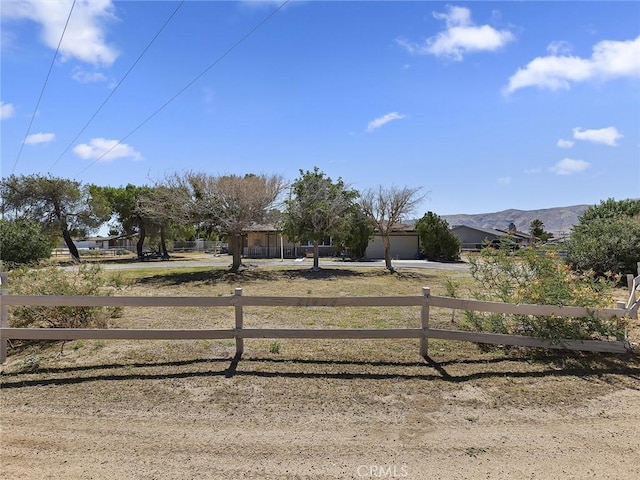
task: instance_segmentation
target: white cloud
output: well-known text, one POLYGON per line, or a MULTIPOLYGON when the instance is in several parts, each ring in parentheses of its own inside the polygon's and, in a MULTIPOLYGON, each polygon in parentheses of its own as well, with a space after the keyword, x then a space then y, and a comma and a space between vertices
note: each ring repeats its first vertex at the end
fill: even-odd
POLYGON ((568 149, 573 147, 574 146, 574 142, 570 140, 560 139, 559 139, 556 144, 558 148, 568 149))
POLYGON ((497 182, 502 185, 509 185, 511 182, 511 177, 501 177, 497 179, 497 182))
POLYGON ((111 140, 103 138, 94 138, 87 144, 78 144, 73 150, 76 155, 81 158, 87 160, 98 160, 102 162, 106 162, 114 160, 118 158, 130 158, 137 160, 142 158, 141 154, 128 144, 118 144, 117 140, 111 140))
POLYGON ((55 134, 51 133, 37 133, 28 136, 25 140, 25 144, 34 144, 47 143, 53 141, 55 138, 55 134))
POLYGON ((400 114, 396 112, 391 112, 375 119, 368 124, 366 131, 370 132, 390 122, 395 120, 399 120, 405 118, 405 115, 400 114))
POLYGON ((621 41, 601 41, 593 47, 592 57, 588 58, 556 54, 544 57, 537 57, 510 77, 508 85, 504 88, 504 93, 509 94, 521 88, 532 87, 547 88, 552 90, 569 89, 573 83, 595 80, 603 81, 623 77, 640 78, 640 35, 635 40, 621 41))
POLYGON ((574 173, 578 173, 583 171, 588 168, 590 164, 588 162, 578 159, 564 158, 553 166, 549 170, 558 175, 570 175, 574 173))
POLYGON ((570 43, 563 41, 554 41, 547 46, 547 51, 552 55, 566 55, 570 54, 573 49, 570 43))
POLYGON ((623 137, 623 135, 617 131, 615 127, 612 126, 607 128, 583 130, 578 127, 573 129, 573 138, 580 140, 589 141, 595 143, 601 143, 610 146, 617 146, 617 140, 623 137))
POLYGON ((432 13, 436 19, 444 20, 446 24, 446 29, 435 36, 429 38, 422 44, 416 44, 398 38, 397 42, 413 54, 429 54, 449 58, 456 61, 461 61, 465 54, 482 51, 494 51, 500 49, 515 38, 509 30, 498 30, 488 25, 476 26, 471 18, 471 11, 463 7, 449 6, 446 13, 432 13))
POLYGON ((5 103, 1 101, 0 102, 0 118, 3 119, 11 118, 14 114, 15 113, 15 109, 13 105, 9 103, 5 103))
MULTIPOLYGON (((111 0, 92 0, 76 2, 60 47, 60 54, 63 59, 74 58, 90 64, 112 65, 118 55, 116 50, 105 42, 105 21, 116 19, 113 13, 114 8, 111 0)), ((43 1, 39 0, 23 0, 11 2, 2 2, 3 17, 10 19, 29 19, 39 24, 42 28, 41 36, 44 43, 52 49, 56 49, 59 42, 72 5, 72 0, 43 1)))
POLYGON ((524 172, 526 174, 538 174, 542 172, 541 168, 537 167, 535 168, 525 169, 524 172))
POLYGON ((107 77, 103 73, 95 71, 87 71, 78 67, 73 69, 72 78, 80 83, 90 83, 107 81, 107 77))

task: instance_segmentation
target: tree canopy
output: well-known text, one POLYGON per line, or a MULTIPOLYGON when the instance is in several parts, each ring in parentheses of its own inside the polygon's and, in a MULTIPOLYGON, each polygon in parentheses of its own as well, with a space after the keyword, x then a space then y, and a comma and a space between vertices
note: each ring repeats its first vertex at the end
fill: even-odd
POLYGON ((137 235, 138 238, 136 248, 139 259, 143 254, 143 246, 149 229, 153 221, 151 215, 142 208, 143 197, 151 195, 152 187, 128 184, 124 187, 95 187, 97 192, 104 196, 109 204, 113 215, 118 223, 119 235, 132 236, 137 235))
POLYGON ((583 272, 591 270, 600 275, 615 274, 637 274, 637 263, 640 258, 640 200, 624 200, 618 203, 610 199, 598 205, 590 208, 579 218, 579 223, 572 228, 571 237, 567 245, 568 255, 567 259, 574 269, 579 272, 583 272))
POLYGON ((459 239, 451 231, 447 222, 443 219, 434 213, 429 211, 416 223, 416 227, 420 240, 422 251, 426 259, 434 261, 451 261, 458 260, 461 245, 459 239))
POLYGON ((39 224, 47 232, 61 234, 73 258, 79 260, 79 253, 73 241, 71 236, 86 235, 96 230, 110 218, 109 206, 102 196, 95 194, 92 186, 84 185, 77 181, 56 177, 34 174, 26 176, 20 176, 12 175, 1 180, 0 189, 2 197, 2 207, 4 215, 10 218, 30 220, 39 224))
MULTIPOLYGON (((244 176, 233 175, 213 176, 205 173, 189 172, 183 175, 174 175, 156 193, 156 207, 159 214, 166 218, 182 223, 193 223, 205 228, 212 228, 227 238, 233 258, 231 272, 237 272, 241 266, 242 244, 245 229, 255 223, 261 223, 265 221, 270 210, 276 203, 285 185, 284 180, 279 175, 262 175, 248 174, 244 176), (169 202, 167 197, 172 197, 169 202)), ((146 204, 153 205, 154 201, 146 204)))
POLYGON ((554 236, 552 234, 544 229, 544 224, 541 220, 536 218, 536 219, 532 220, 529 227, 529 232, 532 237, 536 240, 543 242, 545 242, 554 236))
POLYGON ((338 235, 347 228, 347 223, 354 201, 358 195, 357 191, 348 188, 340 177, 335 183, 315 166, 313 171, 306 171, 300 170, 300 176, 291 186, 291 198, 286 201, 286 210, 284 218, 284 232, 292 239, 296 241, 310 240, 314 246, 314 270, 319 268, 319 255, 318 244, 325 238, 338 235))

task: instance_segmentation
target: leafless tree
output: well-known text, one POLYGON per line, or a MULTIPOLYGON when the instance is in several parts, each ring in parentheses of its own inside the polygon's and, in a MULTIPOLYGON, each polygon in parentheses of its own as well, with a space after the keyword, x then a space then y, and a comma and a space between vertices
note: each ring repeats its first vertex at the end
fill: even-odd
POLYGON ((383 241, 385 256, 385 267, 390 271, 394 271, 391 260, 390 245, 390 235, 392 230, 407 216, 411 214, 424 198, 424 195, 418 195, 420 187, 415 188, 405 187, 400 188, 394 186, 387 188, 380 186, 374 189, 370 189, 363 192, 360 197, 360 204, 364 213, 375 225, 376 229, 380 234, 383 241))

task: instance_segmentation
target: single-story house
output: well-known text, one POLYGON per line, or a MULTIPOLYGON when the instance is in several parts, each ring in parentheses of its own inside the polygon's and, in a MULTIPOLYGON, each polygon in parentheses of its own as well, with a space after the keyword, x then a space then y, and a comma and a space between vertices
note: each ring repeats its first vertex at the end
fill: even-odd
MULTIPOLYGON (((243 256, 247 258, 297 258, 305 256, 313 252, 313 243, 309 242, 293 242, 272 224, 255 224, 243 230, 246 234, 243 240, 243 256)), ((324 257, 329 256, 336 256, 339 252, 337 247, 333 246, 331 239, 328 238, 319 244, 319 255, 324 257)))
POLYGON ((452 233, 460 240, 462 250, 476 250, 481 248, 484 243, 489 242, 495 239, 499 239, 507 235, 506 233, 494 229, 474 227, 465 225, 455 225, 451 227, 452 233))
MULTIPOLYGON (((243 243, 243 256, 250 258, 294 258, 304 256, 313 252, 313 244, 309 242, 293 242, 272 224, 257 224, 243 230, 246 234, 243 243)), ((420 249, 419 240, 414 224, 401 224, 391 232, 391 252, 392 258, 401 259, 416 259, 420 249)), ((365 256, 370 259, 379 259, 384 258, 384 248, 381 235, 375 233, 366 251, 365 256)), ((334 245, 331 238, 327 238, 319 246, 320 256, 336 256, 340 254, 339 246, 334 245)))
POLYGON ((505 230, 497 229, 497 230, 506 234, 510 236, 512 240, 521 246, 528 246, 535 243, 535 238, 528 233, 515 230, 505 230))
MULTIPOLYGON (((79 249, 99 250, 116 249, 124 249, 134 251, 135 249, 135 239, 127 237, 111 236, 113 237, 90 237, 80 240, 74 240, 75 245, 79 249)), ((63 241, 60 245, 61 248, 67 248, 63 241)))
POLYGON ((459 239, 463 250, 476 250, 481 249, 482 245, 493 240, 509 237, 514 242, 521 246, 525 246, 531 243, 531 236, 523 232, 495 229, 475 227, 464 225, 454 225, 451 229, 452 233, 459 239))

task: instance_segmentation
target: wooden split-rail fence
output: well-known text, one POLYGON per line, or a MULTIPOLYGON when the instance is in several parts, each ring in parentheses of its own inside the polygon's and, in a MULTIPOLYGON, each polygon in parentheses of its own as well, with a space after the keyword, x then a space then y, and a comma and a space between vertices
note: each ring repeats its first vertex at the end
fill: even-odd
POLYGON ((7 359, 7 340, 77 340, 82 339, 165 340, 216 339, 236 339, 236 357, 242 356, 245 338, 300 339, 389 339, 414 338, 419 340, 420 356, 428 356, 428 339, 440 339, 490 344, 617 353, 628 352, 629 344, 626 338, 611 340, 561 340, 553 341, 527 336, 433 328, 429 326, 430 306, 467 311, 495 312, 504 314, 557 316, 562 317, 637 318, 640 287, 640 275, 628 277, 630 294, 628 302, 617 303, 616 308, 597 309, 569 306, 514 304, 463 299, 431 295, 430 287, 423 287, 421 295, 369 297, 297 297, 275 296, 244 296, 242 288, 237 288, 234 295, 217 297, 68 296, 8 295, 6 273, 0 273, 1 286, 0 299, 0 363, 7 359), (235 312, 235 328, 217 329, 99 329, 77 328, 8 328, 8 306, 51 306, 122 307, 232 307, 235 312), (421 324, 413 328, 353 329, 243 328, 243 307, 421 307, 421 324))

